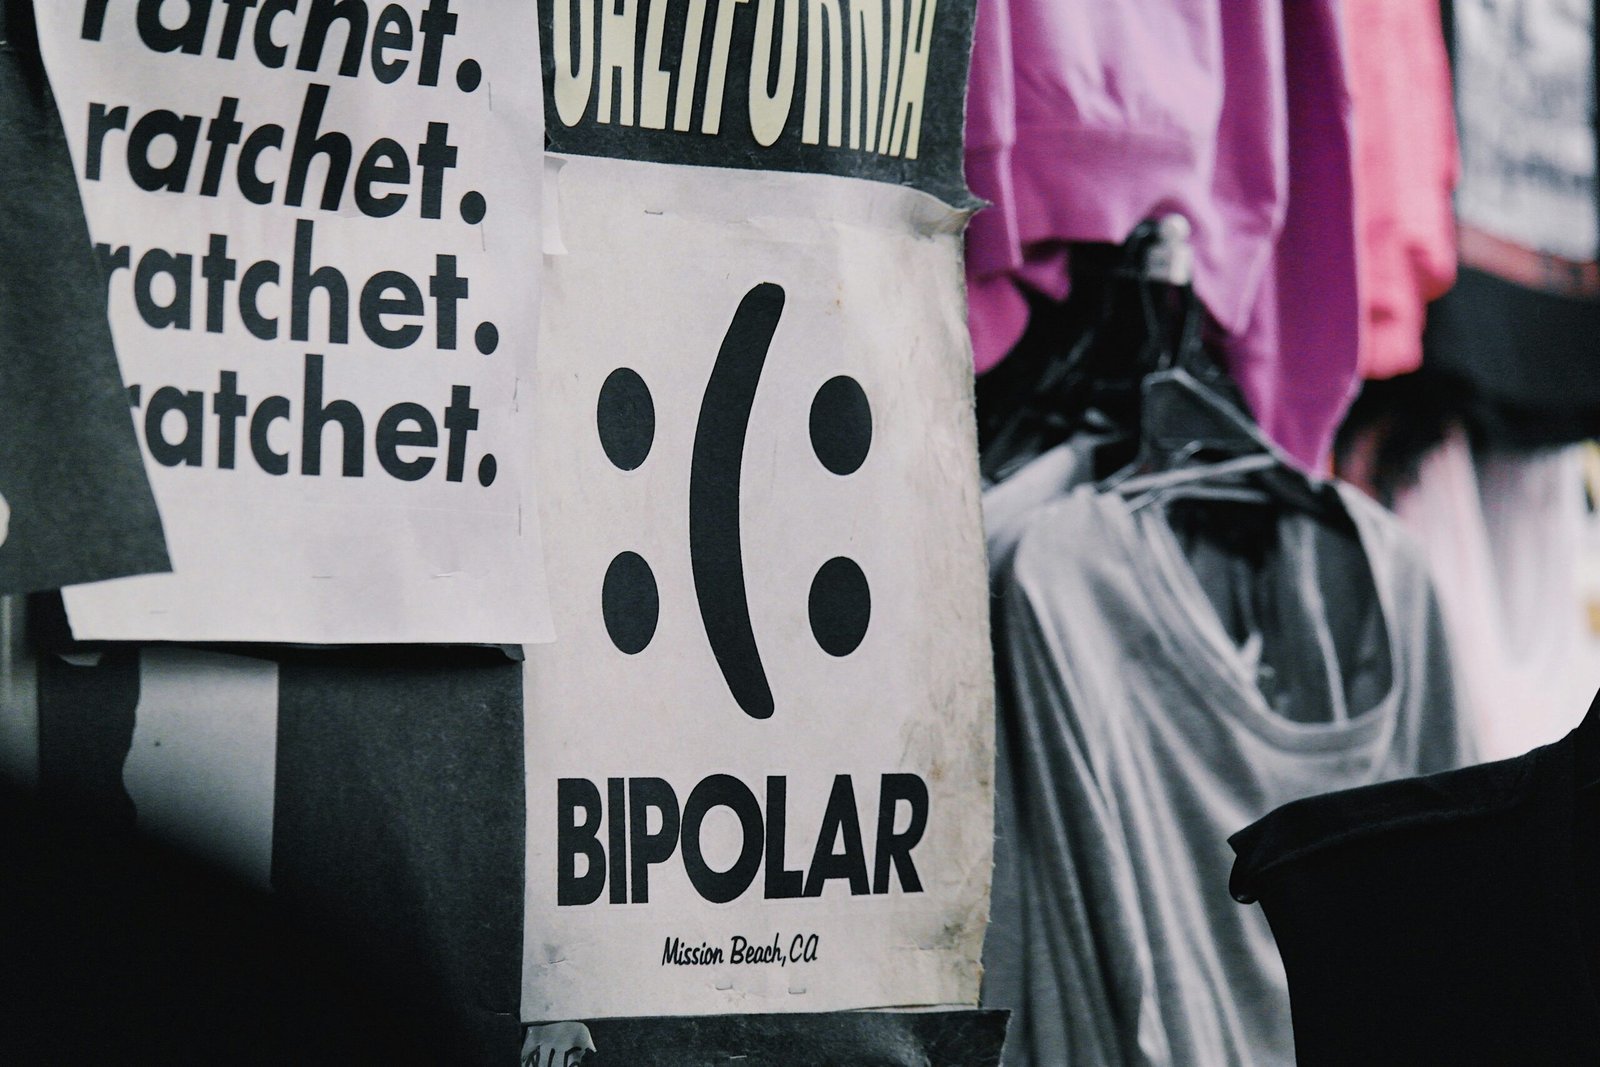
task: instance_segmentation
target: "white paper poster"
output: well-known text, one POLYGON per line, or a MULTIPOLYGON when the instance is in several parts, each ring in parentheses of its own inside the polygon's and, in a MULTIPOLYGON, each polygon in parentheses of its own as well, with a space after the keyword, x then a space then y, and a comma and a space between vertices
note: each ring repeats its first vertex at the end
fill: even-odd
POLYGON ((809 31, 795 4, 752 3, 723 26, 671 8, 659 27, 638 7, 646 63, 607 89, 606 44, 624 17, 584 30, 584 5, 554 4, 554 33, 576 43, 553 64, 552 150, 562 152, 552 203, 561 232, 547 257, 536 426, 558 643, 531 650, 526 669, 528 852, 522 1019, 532 1022, 651 1015, 840 1010, 876 1006, 976 1003, 991 861, 992 706, 985 578, 961 264, 960 105, 971 9, 927 2, 878 11, 871 129, 840 122, 861 83, 837 82, 807 142, 808 82, 795 82, 809 31), (710 73, 685 67, 695 33, 722 40, 710 73), (772 48, 778 102, 756 103, 772 84, 763 72, 772 48), (675 97, 655 74, 676 69, 675 97))
POLYGON ((110 319, 134 420, 167 535, 174 574, 121 579, 68 589, 67 608, 78 638, 321 642, 533 642, 551 638, 530 459, 532 365, 537 333, 543 122, 534 5, 516 0, 242 3, 207 0, 76 0, 36 5, 43 49, 78 174, 90 231, 109 276, 110 319))

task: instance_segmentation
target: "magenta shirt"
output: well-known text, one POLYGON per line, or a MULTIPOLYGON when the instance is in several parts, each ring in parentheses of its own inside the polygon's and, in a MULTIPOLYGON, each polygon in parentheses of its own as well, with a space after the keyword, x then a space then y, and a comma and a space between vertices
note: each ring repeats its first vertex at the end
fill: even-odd
POLYGON ((979 0, 967 115, 966 172, 972 191, 994 204, 974 217, 968 235, 969 314, 978 371, 994 366, 1020 337, 1027 315, 1019 284, 1061 298, 1068 288, 1064 241, 1120 242, 1143 218, 1173 212, 1186 215, 1194 230, 1197 293, 1227 334, 1229 366, 1266 431, 1306 466, 1320 467, 1356 384, 1360 318, 1352 182, 1351 109, 1336 0, 979 0))

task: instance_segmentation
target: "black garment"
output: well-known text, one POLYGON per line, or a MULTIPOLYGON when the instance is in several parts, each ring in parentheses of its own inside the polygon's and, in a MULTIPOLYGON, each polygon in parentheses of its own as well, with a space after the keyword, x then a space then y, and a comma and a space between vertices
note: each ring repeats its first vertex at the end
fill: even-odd
POLYGON ((0 785, 0 1037, 0 1063, 21 1065, 98 1063, 196 1065, 515 1063, 515 1046, 496 1060, 472 1060, 458 1055, 432 1019, 390 994, 382 981, 340 946, 285 918, 270 900, 166 848, 99 821, 82 808, 63 815, 0 785))
POLYGON ((0 596, 170 569, 160 518, 144 469, 107 321, 106 280, 91 245, 65 138, 44 74, 28 0, 5 0, 0 6, 0 498, 9 529, 0 532, 0 596))
POLYGON ((339 945, 441 1037, 452 1064, 510 1064, 518 1048, 526 835, 522 669, 495 649, 386 648, 281 652, 279 659, 279 718, 271 880, 278 902, 304 927, 339 945))
MULTIPOLYGON (((142 652, 114 646, 93 666, 74 665, 50 653, 38 658, 39 784, 51 825, 98 827, 120 850, 102 859, 98 843, 71 867, 50 851, 50 832, 24 820, 22 866, 0 835, 0 1064, 99 1060, 121 1054, 139 1062, 515 1064, 519 1045, 525 833, 521 667, 494 649, 391 647, 277 651, 277 727, 270 900, 237 886, 214 908, 195 905, 223 876, 156 843, 135 841, 136 810, 122 779, 140 708, 142 652), (21 938, 36 921, 48 931, 84 929, 62 943, 62 963, 19 957, 8 971, 8 934, 21 938), (53 1054, 29 1060, 16 1052, 5 1005, 14 988, 36 988, 25 1010, 44 1013, 28 1038, 53 1054), (246 922, 237 940, 272 945, 257 975, 246 956, 212 960, 199 945, 217 939, 220 953, 236 951, 212 929, 212 912, 246 922), (82 954, 120 955, 124 944, 144 957, 106 960, 104 976, 82 986, 134 1007, 70 997, 82 954), (343 1041, 394 1027, 406 1056, 347 1055, 343 1041), (244 1056, 233 1034, 257 1025, 273 1028, 266 1051, 244 1056), (310 981, 331 960, 352 995, 329 997, 334 982, 310 981), (159 958, 148 958, 147 943, 172 939, 159 958), (295 1047, 296 1026, 323 1027, 295 1047), (271 1019, 235 1018, 257 1006, 271 1019), (173 1057, 190 1039, 199 1043, 190 1056, 173 1057)), ((30 934, 21 943, 31 948, 51 943, 30 934)))
POLYGON ((1425 337, 1425 371, 1444 381, 1464 384, 1468 399, 1459 412, 1478 441, 1497 449, 1516 450, 1558 446, 1600 436, 1600 366, 1595 357, 1594 338, 1600 335, 1600 301, 1530 290, 1486 272, 1463 266, 1453 289, 1429 307, 1425 337))
POLYGON ((1460 269, 1454 288, 1430 307, 1425 338, 1428 366, 1466 382, 1484 397, 1515 412, 1542 411, 1565 413, 1581 421, 1577 429, 1592 434, 1600 423, 1600 379, 1593 339, 1600 334, 1600 300, 1539 291, 1468 266, 1460 269))
POLYGON ((1600 1065, 1600 793, 1576 787, 1573 736, 1515 759, 1310 798, 1284 806, 1230 839, 1237 854, 1230 890, 1240 902, 1261 901, 1283 958, 1289 982, 1297 1059, 1301 1066, 1364 1064, 1600 1065))

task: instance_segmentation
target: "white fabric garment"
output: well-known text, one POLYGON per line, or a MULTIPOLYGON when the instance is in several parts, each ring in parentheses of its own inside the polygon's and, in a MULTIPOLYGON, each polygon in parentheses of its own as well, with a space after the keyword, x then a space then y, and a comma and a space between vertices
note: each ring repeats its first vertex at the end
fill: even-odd
POLYGON ((1093 449, 1101 438, 1079 434, 1037 456, 1005 479, 985 489, 982 495, 982 508, 991 583, 1009 567, 1017 545, 1028 522, 1039 508, 1064 496, 1091 474, 1093 449))
POLYGON ((1578 723, 1600 683, 1600 652, 1590 632, 1580 583, 1589 527, 1581 446, 1530 455, 1475 458, 1464 434, 1456 432, 1424 460, 1417 484, 1396 500, 1396 513, 1424 548, 1447 623, 1463 711, 1483 760, 1510 758, 1559 739, 1578 723))
POLYGON ((1292 1065, 1288 988, 1273 937, 1260 910, 1239 908, 1228 895, 1230 835, 1293 798, 1459 766, 1468 757, 1456 726, 1443 628, 1422 562, 1392 517, 1351 489, 1341 490, 1358 535, 1352 538, 1298 512, 1283 512, 1259 555, 1191 534, 1159 505, 1135 511, 1121 496, 1085 486, 1031 514, 997 583, 998 735, 996 861, 983 1002, 1014 1010, 1005 1056, 1007 1065, 1292 1065))

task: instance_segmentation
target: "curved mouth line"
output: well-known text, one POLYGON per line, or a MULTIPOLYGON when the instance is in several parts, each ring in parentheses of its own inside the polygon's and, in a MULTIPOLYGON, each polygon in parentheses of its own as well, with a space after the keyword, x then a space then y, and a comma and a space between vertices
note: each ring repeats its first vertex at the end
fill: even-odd
POLYGON ((774 714, 774 699, 757 647, 749 610, 740 537, 740 488, 744 448, 752 409, 767 355, 785 304, 785 291, 775 283, 761 282, 744 295, 725 334, 703 396, 691 459, 689 512, 691 564, 698 606, 708 640, 732 697, 752 718, 765 719, 774 714))

